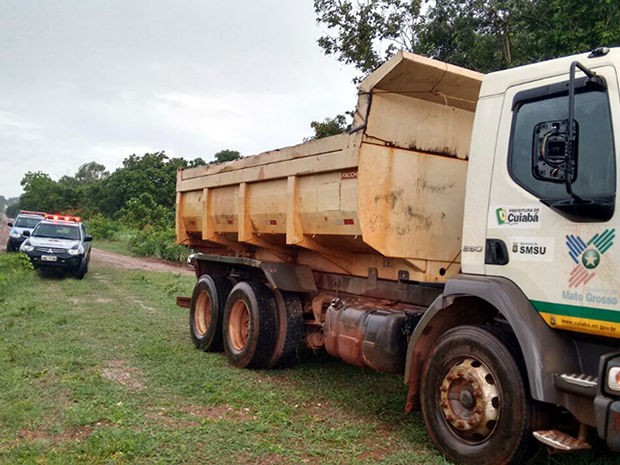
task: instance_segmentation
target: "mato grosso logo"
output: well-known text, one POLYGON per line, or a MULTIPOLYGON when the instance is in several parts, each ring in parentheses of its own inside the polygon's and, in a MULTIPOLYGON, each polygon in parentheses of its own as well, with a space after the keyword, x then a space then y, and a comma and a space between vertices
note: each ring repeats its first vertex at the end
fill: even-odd
POLYGON ((579 236, 571 235, 566 235, 566 243, 569 255, 576 265, 569 275, 569 287, 577 287, 586 284, 596 276, 596 270, 600 264, 605 253, 613 246, 613 242, 615 238, 615 229, 607 229, 601 233, 595 235, 590 239, 587 242, 579 236))

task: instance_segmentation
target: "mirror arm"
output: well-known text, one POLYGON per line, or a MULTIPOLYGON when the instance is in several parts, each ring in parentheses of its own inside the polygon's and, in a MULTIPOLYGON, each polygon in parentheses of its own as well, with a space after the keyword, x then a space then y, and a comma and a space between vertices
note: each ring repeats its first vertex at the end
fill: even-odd
POLYGON ((570 66, 569 79, 569 98, 568 121, 568 139, 565 151, 565 184, 567 193, 575 200, 578 201, 583 200, 572 191, 572 164, 574 140, 575 139, 574 132, 575 95, 575 78, 576 68, 578 68, 591 79, 595 77, 597 73, 595 73, 577 61, 573 61, 570 66))

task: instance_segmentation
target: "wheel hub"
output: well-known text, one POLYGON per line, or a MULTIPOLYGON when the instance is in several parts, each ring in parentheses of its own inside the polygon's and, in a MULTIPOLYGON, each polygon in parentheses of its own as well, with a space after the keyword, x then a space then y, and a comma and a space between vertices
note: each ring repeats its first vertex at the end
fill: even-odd
POLYGON ((243 350, 248 342, 250 322, 250 311, 246 304, 242 300, 238 300, 232 305, 229 322, 229 333, 231 348, 239 352, 243 350))
POLYGON ((440 387, 440 405, 445 419, 458 435, 471 442, 481 442, 491 434, 495 427, 500 415, 500 395, 496 381, 492 374, 484 364, 472 358, 466 358, 452 366, 446 375, 440 387))
POLYGON ((211 300, 206 292, 202 291, 198 296, 195 308, 195 325, 198 332, 200 336, 204 336, 209 328, 212 316, 211 305, 211 300))

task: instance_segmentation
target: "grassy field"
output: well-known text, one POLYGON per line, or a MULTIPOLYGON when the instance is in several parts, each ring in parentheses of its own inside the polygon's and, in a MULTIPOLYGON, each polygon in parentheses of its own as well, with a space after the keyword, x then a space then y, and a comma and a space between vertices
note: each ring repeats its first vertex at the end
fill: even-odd
POLYGON ((104 240, 98 239, 96 242, 96 248, 129 256, 133 255, 131 254, 131 248, 127 242, 119 241, 108 240, 104 240))
MULTIPOLYGON (((85 280, 42 276, 29 269, 11 278, 11 284, 0 297, 0 463, 13 464, 196 464, 446 464, 428 441, 420 414, 406 415, 403 411, 406 389, 400 376, 390 376, 348 366, 322 355, 304 354, 302 363, 290 370, 252 371, 231 368, 222 355, 195 351, 188 337, 186 310, 175 307, 175 295, 190 295, 194 279, 167 273, 122 271, 93 264, 85 280)), ((545 453, 539 457, 537 464, 619 463, 612 455, 549 456, 545 453)))

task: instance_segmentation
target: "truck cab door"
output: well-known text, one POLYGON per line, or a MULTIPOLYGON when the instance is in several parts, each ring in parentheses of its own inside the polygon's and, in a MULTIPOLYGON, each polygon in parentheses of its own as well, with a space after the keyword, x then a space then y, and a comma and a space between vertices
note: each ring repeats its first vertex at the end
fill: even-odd
POLYGON ((591 79, 578 71, 574 80, 574 120, 572 124, 573 142, 569 141, 569 70, 563 61, 555 76, 546 72, 546 77, 515 85, 508 85, 503 101, 493 167, 487 219, 485 274, 506 277, 519 286, 548 325, 552 327, 587 333, 620 337, 620 240, 618 226, 620 216, 616 202, 618 137, 613 136, 620 130, 620 106, 616 69, 610 64, 591 68, 599 78, 591 79))

